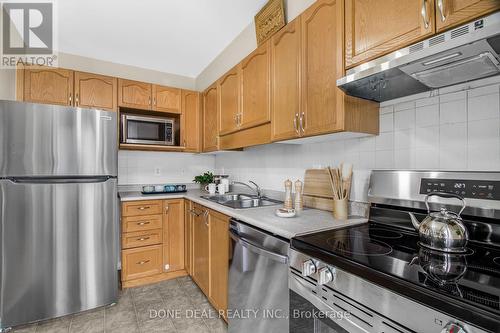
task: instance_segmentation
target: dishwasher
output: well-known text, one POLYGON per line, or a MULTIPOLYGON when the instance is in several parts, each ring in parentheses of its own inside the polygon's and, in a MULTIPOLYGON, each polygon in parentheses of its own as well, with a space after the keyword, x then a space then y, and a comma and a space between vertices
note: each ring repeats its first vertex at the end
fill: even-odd
POLYGON ((288 332, 289 295, 288 286, 288 261, 289 241, 280 237, 259 229, 232 218, 230 224, 231 251, 230 255, 228 312, 229 332, 234 333, 288 332))

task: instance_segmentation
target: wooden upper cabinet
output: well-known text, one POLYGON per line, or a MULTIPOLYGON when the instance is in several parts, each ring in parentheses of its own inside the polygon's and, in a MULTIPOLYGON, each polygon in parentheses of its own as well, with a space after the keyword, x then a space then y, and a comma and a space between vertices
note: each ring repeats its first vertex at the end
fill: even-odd
POLYGON ((430 0, 345 0, 345 63, 347 68, 353 67, 367 61, 409 45, 430 36, 435 32, 434 13, 434 1, 430 0))
POLYGON ((218 82, 219 110, 219 134, 222 135, 237 131, 239 126, 241 117, 240 112, 240 84, 238 67, 235 67, 223 76, 218 82))
POLYGON ((148 83, 141 82, 128 80, 124 79, 118 79, 118 106, 124 107, 142 109, 150 110, 152 105, 152 84, 148 83))
POLYGON ((217 85, 213 83, 203 94, 203 151, 206 152, 214 151, 218 150, 218 130, 217 121, 218 116, 217 98, 218 100, 217 91, 217 85))
POLYGON ((226 311, 228 304, 228 278, 229 256, 229 217, 214 211, 210 210, 208 218, 209 218, 210 258, 210 292, 209 297, 215 305, 218 311, 226 311))
POLYGON ((438 32, 466 23, 470 21, 498 10, 500 10, 500 0, 436 0, 436 27, 438 32))
POLYGON ((301 93, 300 88, 301 48, 301 33, 300 16, 287 25, 273 36, 271 40, 271 55, 272 59, 271 64, 271 85, 272 137, 273 141, 293 138, 299 136, 299 132, 298 123, 301 109, 300 102, 301 93))
POLYGON ((241 113, 240 128, 242 129, 256 126, 270 122, 270 43, 267 41, 248 56, 241 62, 240 78, 241 82, 241 113))
POLYGON ((181 95, 182 100, 181 105, 182 112, 181 117, 181 131, 182 141, 181 145, 185 147, 185 151, 192 152, 200 152, 201 132, 200 97, 200 93, 194 91, 182 90, 181 95))
POLYGON ((111 111, 117 111, 117 79, 112 77, 104 76, 95 74, 80 72, 74 72, 74 92, 75 106, 87 108, 96 108, 111 111))
POLYGON ((181 89, 162 86, 157 85, 153 85, 153 110, 181 114, 181 89))
POLYGON ((343 75, 342 54, 342 30, 343 24, 342 1, 338 0, 318 0, 301 15, 302 48, 302 109, 298 125, 303 129, 302 134, 308 136, 337 131, 343 129, 343 102, 341 92, 336 86, 336 79, 343 75))
MULTIPOLYGON (((70 70, 54 68, 35 68, 25 67, 23 72, 22 83, 18 83, 17 89, 21 89, 21 85, 23 92, 22 97, 25 102, 39 103, 72 106, 74 97, 73 94, 73 87, 74 73, 70 70)), ((21 96, 18 93, 18 98, 21 96)))
POLYGON ((209 264, 210 256, 210 243, 209 239, 210 235, 209 230, 209 226, 208 213, 204 213, 207 209, 197 204, 194 204, 194 209, 199 212, 203 212, 199 216, 195 216, 193 220, 193 228, 192 232, 193 238, 193 249, 192 257, 193 255, 192 277, 205 294, 209 296, 209 286, 210 262, 209 264))

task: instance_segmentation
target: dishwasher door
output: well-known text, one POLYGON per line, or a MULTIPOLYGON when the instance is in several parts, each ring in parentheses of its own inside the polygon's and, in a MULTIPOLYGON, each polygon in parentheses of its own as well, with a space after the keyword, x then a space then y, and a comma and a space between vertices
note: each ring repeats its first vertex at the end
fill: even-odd
POLYGON ((289 304, 288 279, 288 258, 289 242, 236 220, 231 220, 230 228, 231 246, 229 277, 229 304, 228 311, 229 333, 288 332, 289 324, 288 320, 289 304))

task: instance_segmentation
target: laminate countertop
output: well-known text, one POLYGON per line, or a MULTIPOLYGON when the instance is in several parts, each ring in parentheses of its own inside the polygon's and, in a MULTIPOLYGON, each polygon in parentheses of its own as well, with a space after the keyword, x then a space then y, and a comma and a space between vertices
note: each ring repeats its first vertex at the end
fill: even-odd
POLYGON ((134 192, 120 191, 119 195, 122 202, 132 201, 174 199, 183 198, 187 199, 256 227, 264 230, 284 238, 289 239, 298 235, 311 233, 326 230, 334 229, 365 223, 369 220, 363 217, 352 216, 345 220, 338 220, 334 218, 331 212, 307 208, 302 211, 300 215, 292 218, 280 218, 275 215, 275 211, 281 205, 254 208, 240 209, 233 209, 202 198, 200 196, 208 194, 198 189, 191 189, 184 193, 170 194, 152 194, 144 195, 139 192, 134 192))

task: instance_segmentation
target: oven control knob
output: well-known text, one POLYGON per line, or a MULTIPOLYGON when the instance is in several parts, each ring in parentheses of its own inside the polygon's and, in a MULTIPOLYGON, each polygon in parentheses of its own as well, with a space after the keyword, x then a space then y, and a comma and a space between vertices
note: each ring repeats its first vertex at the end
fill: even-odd
POLYGON ((316 266, 313 260, 309 259, 309 260, 303 262, 302 267, 302 275, 305 277, 307 277, 315 273, 316 273, 316 266))
POLYGON ((336 272, 334 268, 324 267, 318 271, 319 275, 318 283, 319 285, 323 285, 334 281, 336 276, 336 272))
POLYGON ((460 325, 456 323, 450 322, 445 326, 441 332, 442 333, 467 333, 460 325))

